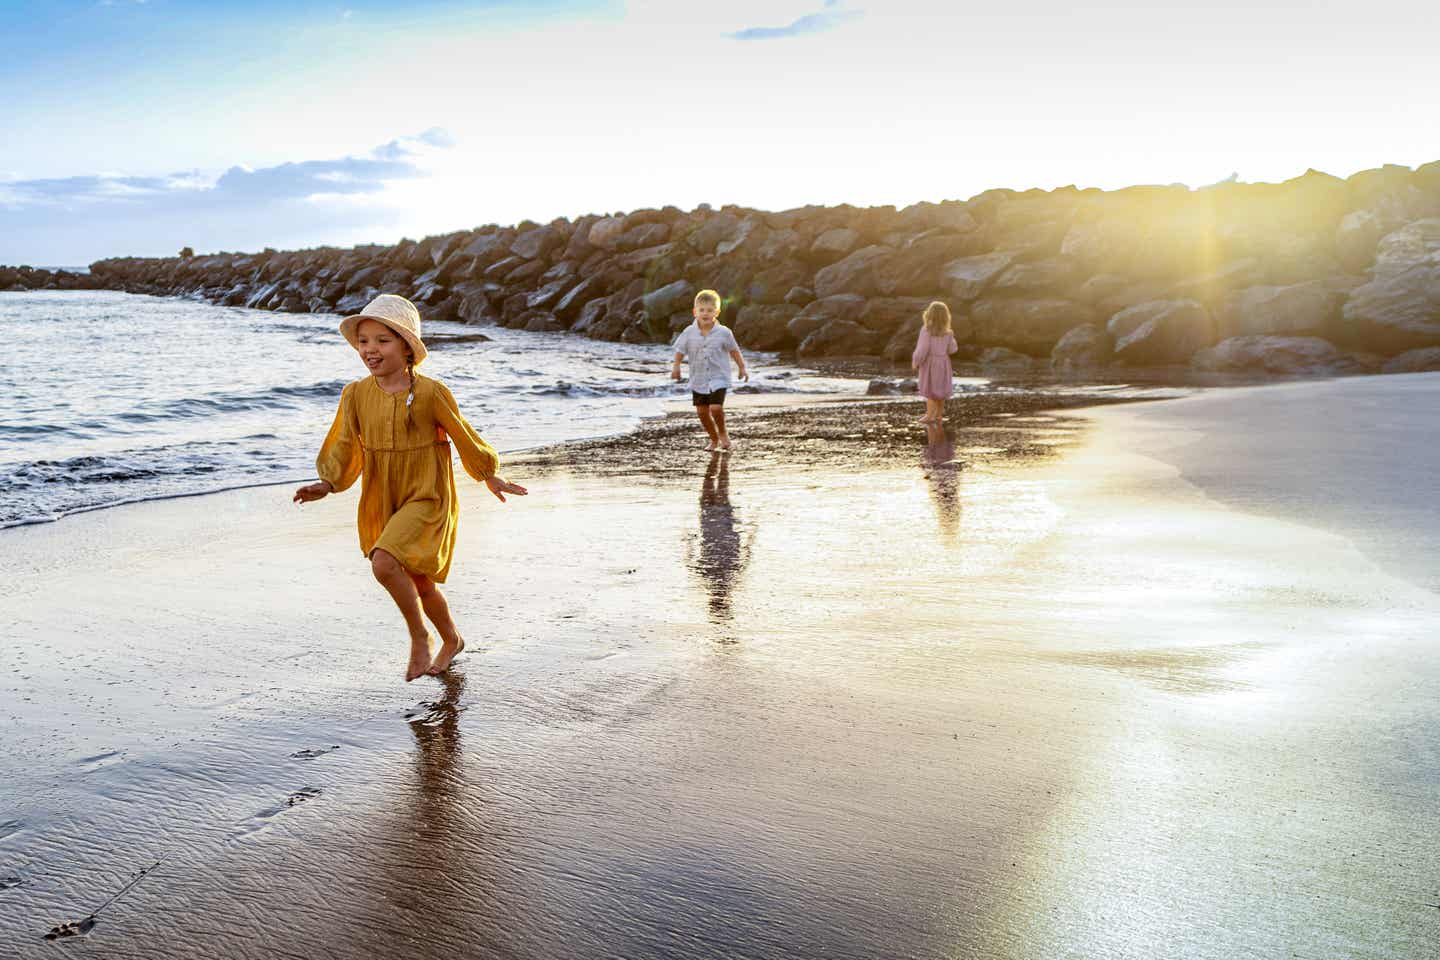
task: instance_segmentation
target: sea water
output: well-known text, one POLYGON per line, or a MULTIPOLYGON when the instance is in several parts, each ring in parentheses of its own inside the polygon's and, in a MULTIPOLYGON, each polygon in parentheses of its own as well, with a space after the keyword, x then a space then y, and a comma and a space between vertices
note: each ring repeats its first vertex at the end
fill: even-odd
MULTIPOLYGON (((55 520, 68 514, 122 503, 313 478, 314 455, 333 418, 342 386, 367 373, 338 332, 336 316, 279 313, 104 291, 0 293, 0 334, 5 342, 0 376, 0 527, 55 520)), ((422 372, 448 383, 470 423, 501 452, 626 431, 686 396, 687 385, 670 381, 668 347, 601 342, 567 334, 546 334, 452 323, 428 323, 423 327, 430 354, 422 372)), ((782 363, 773 355, 750 356, 751 382, 736 388, 746 392, 858 394, 863 381, 825 376, 782 363)))

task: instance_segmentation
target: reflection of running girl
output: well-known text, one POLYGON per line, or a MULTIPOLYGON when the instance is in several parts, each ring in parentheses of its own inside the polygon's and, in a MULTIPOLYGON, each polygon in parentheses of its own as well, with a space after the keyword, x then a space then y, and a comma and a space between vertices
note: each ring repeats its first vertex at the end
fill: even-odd
POLYGON ((699 506, 700 535, 698 551, 689 557, 689 564, 704 584, 709 595, 709 610, 712 621, 730 620, 733 616, 731 606, 731 591, 748 563, 750 551, 749 537, 744 536, 743 525, 737 518, 729 499, 728 478, 728 459, 716 454, 711 458, 702 487, 699 506))

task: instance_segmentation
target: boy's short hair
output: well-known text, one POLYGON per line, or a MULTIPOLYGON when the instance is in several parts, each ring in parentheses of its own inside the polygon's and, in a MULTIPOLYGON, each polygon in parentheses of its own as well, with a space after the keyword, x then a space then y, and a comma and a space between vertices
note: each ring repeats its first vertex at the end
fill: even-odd
POLYGON ((709 289, 705 289, 698 292, 695 296, 693 305, 697 306, 702 303, 709 303, 714 305, 718 311, 722 304, 721 297, 715 290, 709 289))

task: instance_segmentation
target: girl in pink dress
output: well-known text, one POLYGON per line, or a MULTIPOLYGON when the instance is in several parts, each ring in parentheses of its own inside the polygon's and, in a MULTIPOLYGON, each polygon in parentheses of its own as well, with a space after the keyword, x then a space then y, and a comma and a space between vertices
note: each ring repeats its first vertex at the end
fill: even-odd
POLYGON ((950 357, 959 349, 953 334, 950 311, 944 302, 934 301, 928 305, 923 314, 923 323, 912 358, 912 368, 918 372, 918 392, 926 400, 926 412, 920 421, 929 424, 939 424, 943 421, 944 401, 953 394, 953 374, 950 357))

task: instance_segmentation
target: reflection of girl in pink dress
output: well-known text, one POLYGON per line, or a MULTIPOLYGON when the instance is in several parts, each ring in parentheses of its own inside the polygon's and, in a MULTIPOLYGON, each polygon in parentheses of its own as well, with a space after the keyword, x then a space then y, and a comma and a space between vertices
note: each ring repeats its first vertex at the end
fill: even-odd
POLYGON ((923 323, 912 358, 912 368, 918 372, 918 392, 926 400, 926 412, 920 421, 929 424, 939 424, 943 421, 944 401, 953 394, 953 374, 950 357, 959 349, 953 334, 950 311, 944 302, 934 301, 923 312, 923 323))

